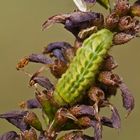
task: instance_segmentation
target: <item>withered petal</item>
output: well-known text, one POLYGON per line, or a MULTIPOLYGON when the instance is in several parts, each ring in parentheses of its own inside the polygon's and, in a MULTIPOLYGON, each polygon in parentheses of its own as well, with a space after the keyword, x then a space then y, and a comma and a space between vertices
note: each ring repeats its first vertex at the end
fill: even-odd
POLYGON ((42 54, 31 54, 28 58, 30 62, 40 63, 45 64, 52 64, 53 63, 52 59, 42 54))
POLYGON ((109 118, 103 116, 101 119, 101 121, 102 125, 107 126, 113 128, 112 120, 109 118))
POLYGON ((101 140, 102 138, 102 126, 100 122, 96 122, 94 129, 94 136, 95 140, 101 140))
MULTIPOLYGON (((47 90, 53 90, 54 89, 54 85, 50 82, 50 80, 47 78, 43 76, 35 76, 35 77, 33 77, 33 79, 30 80, 31 81, 33 80, 34 81, 34 84, 37 83, 41 86, 44 87, 45 89, 47 89, 47 90)), ((31 83, 32 83, 32 82, 31 83)))
POLYGON ((82 139, 83 137, 83 140, 96 140, 94 139, 96 138, 92 137, 86 135, 83 135, 82 139))
POLYGON ((55 49, 55 51, 54 49, 52 53, 53 55, 53 56, 57 58, 57 59, 66 63, 67 63, 67 62, 64 57, 62 51, 59 49, 55 49))
POLYGON ((94 128, 94 139, 97 140, 101 140, 102 138, 102 123, 99 121, 95 120, 91 120, 90 125, 90 126, 94 128))
POLYGON ((72 113, 75 117, 84 116, 82 115, 94 116, 96 111, 95 110, 92 106, 82 105, 77 106, 79 105, 73 107, 70 109, 71 115, 72 113))
POLYGON ((42 26, 44 28, 42 29, 47 29, 56 23, 60 23, 65 24, 66 19, 71 15, 68 14, 58 14, 60 15, 55 15, 49 18, 44 22, 42 26))
POLYGON ((7 113, 1 114, 0 113, 0 118, 5 119, 10 123, 14 125, 22 131, 27 130, 30 128, 28 124, 25 123, 23 117, 29 112, 27 111, 12 111, 7 113))
POLYGON ((70 48, 72 47, 71 44, 70 44, 67 42, 54 42, 49 44, 48 43, 47 47, 44 48, 43 52, 44 54, 49 53, 56 49, 62 49, 60 50, 70 48))
POLYGON ((112 116, 111 115, 112 124, 113 128, 120 128, 121 126, 121 121, 120 116, 117 109, 113 106, 111 106, 112 116))
POLYGON ((0 140, 19 140, 19 138, 18 134, 14 131, 10 131, 8 132, 7 132, 4 134, 0 136, 0 140))
POLYGON ((120 88, 122 94, 120 95, 122 95, 123 105, 128 112, 129 113, 133 110, 135 105, 134 98, 132 95, 131 91, 130 91, 124 82, 121 82, 123 83, 119 84, 119 88, 120 88))

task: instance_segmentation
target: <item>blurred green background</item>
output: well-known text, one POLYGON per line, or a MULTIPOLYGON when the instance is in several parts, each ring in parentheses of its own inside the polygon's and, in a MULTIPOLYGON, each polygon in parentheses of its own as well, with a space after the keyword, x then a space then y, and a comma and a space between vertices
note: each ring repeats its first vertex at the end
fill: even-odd
MULTIPOLYGON (((28 82, 29 78, 20 72, 16 71, 16 64, 19 59, 29 54, 34 53, 41 52, 42 48, 47 44, 54 41, 65 41, 72 42, 74 39, 72 35, 64 29, 62 25, 56 25, 46 31, 42 31, 41 25, 48 17, 54 15, 58 13, 64 13, 73 11, 75 7, 72 0, 12 0, 0 0, 0 113, 9 112, 7 111, 18 109, 18 103, 23 100, 33 97, 33 89, 28 87, 28 82)), ((139 38, 138 38, 125 45, 121 46, 117 46, 113 48, 111 52, 114 56, 119 65, 116 71, 118 73, 123 77, 126 83, 133 93, 135 97, 135 108, 131 115, 126 120, 125 117, 126 112, 123 108, 121 98, 119 92, 116 98, 112 97, 112 102, 117 106, 121 116, 122 120, 122 126, 119 131, 111 129, 104 127, 103 136, 103 140, 121 140, 130 140, 134 139, 136 140, 140 139, 139 131, 140 129, 140 108, 140 97, 139 93, 140 89, 139 82, 140 84, 140 57, 139 53, 140 49, 140 42, 139 38)), ((4 120, 0 120, 0 134, 1 134, 9 130, 18 130, 13 126, 4 120)), ((30 65, 29 71, 35 71, 36 66, 30 65)), ((101 9, 98 5, 95 10, 101 9)))

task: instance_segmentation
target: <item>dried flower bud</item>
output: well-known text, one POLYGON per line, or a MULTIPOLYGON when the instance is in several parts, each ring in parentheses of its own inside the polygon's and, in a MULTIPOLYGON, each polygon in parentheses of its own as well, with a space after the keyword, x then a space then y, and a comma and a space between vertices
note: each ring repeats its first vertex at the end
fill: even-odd
POLYGON ((26 116, 24 117, 24 121, 31 126, 40 131, 42 131, 42 127, 41 122, 40 122, 38 117, 37 116, 34 112, 28 112, 26 116))
POLYGON ((105 21, 105 24, 106 28, 107 28, 111 30, 115 29, 117 26, 119 22, 119 16, 114 12, 109 15, 107 17, 105 21))
POLYGON ((131 13, 133 16, 137 16, 140 17, 140 1, 138 0, 131 6, 131 13))
POLYGON ((57 132, 62 130, 64 125, 65 128, 65 126, 69 120, 72 120, 77 122, 77 118, 66 109, 65 108, 61 108, 59 109, 58 109, 56 113, 53 121, 50 125, 49 130, 48 128, 47 133, 49 133, 49 134, 55 131, 57 131, 57 132), (60 126, 61 124, 61 128, 60 126))
POLYGON ((86 117, 80 117, 82 118, 78 119, 78 123, 77 121, 78 125, 79 125, 83 127, 86 127, 87 128, 91 126, 91 119, 89 117, 85 116, 86 117))
POLYGON ((111 97, 112 95, 115 96, 117 92, 117 88, 119 87, 113 86, 109 86, 102 83, 100 84, 100 88, 104 91, 105 95, 105 99, 107 99, 111 97))
POLYGON ((59 60, 55 60, 53 65, 50 65, 50 69, 52 74, 57 78, 60 78, 63 73, 65 73, 65 71, 66 71, 68 67, 64 62, 59 60))
POLYGON ((125 16, 120 19, 118 27, 120 31, 126 31, 131 29, 135 27, 135 25, 132 18, 129 16, 125 16))
POLYGON ((90 99, 95 102, 98 102, 104 99, 105 97, 104 98, 104 93, 100 88, 93 86, 95 87, 91 87, 91 89, 90 89, 88 94, 90 99))
POLYGON ((108 71, 104 71, 100 73, 98 79, 98 80, 106 85, 111 86, 117 86, 119 81, 120 81, 120 79, 118 75, 111 73, 113 72, 108 71))
POLYGON ((30 59, 26 57, 22 59, 18 62, 18 63, 16 67, 17 71, 18 70, 25 67, 27 64, 28 66, 29 60, 30 59))
POLYGON ((116 0, 116 4, 114 10, 116 13, 117 14, 123 16, 128 14, 126 13, 128 13, 130 9, 130 5, 128 0, 116 0))
POLYGON ((33 129, 29 129, 31 130, 27 130, 21 133, 21 136, 22 140, 38 140, 37 137, 36 131, 33 129))
POLYGON ((116 34, 115 34, 113 38, 113 44, 115 45, 119 45, 124 44, 128 42, 136 36, 123 32, 121 32, 116 34))
POLYGON ((109 55, 104 59, 104 62, 102 68, 102 69, 106 71, 110 71, 116 68, 118 65, 114 59, 113 56, 109 55))

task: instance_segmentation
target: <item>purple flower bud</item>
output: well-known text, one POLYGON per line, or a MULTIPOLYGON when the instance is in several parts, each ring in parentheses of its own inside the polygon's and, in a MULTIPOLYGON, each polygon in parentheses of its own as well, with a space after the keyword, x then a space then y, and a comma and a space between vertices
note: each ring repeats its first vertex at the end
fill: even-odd
POLYGON ((31 54, 28 59, 29 59, 30 62, 40 63, 45 64, 52 64, 53 62, 50 58, 42 54, 31 54))
POLYGON ((0 118, 5 119, 10 123, 14 125, 22 131, 27 130, 30 128, 29 125, 24 122, 24 115, 25 117, 28 112, 29 111, 27 111, 12 111, 7 113, 1 114, 0 113, 0 118))
POLYGON ((45 88, 47 90, 54 90, 54 86, 50 81, 48 78, 41 76, 34 76, 36 77, 32 77, 30 80, 30 84, 31 86, 37 83, 41 86, 45 88))
POLYGON ((37 99, 29 99, 29 100, 21 102, 20 105, 21 108, 25 109, 25 108, 29 109, 40 108, 41 106, 37 99))

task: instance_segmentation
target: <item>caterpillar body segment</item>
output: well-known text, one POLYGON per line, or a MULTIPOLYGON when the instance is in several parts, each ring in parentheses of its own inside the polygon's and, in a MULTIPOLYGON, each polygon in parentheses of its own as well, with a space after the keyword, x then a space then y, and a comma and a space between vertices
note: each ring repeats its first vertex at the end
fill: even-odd
POLYGON ((95 78, 101 63, 102 63, 108 51, 112 45, 113 35, 110 31, 106 29, 103 29, 93 34, 88 38, 84 41, 82 47, 77 50, 76 55, 73 59, 67 70, 58 81, 54 93, 54 100, 61 106, 63 106, 69 104, 73 104, 80 99, 83 95, 85 90, 88 89, 91 84, 94 84, 95 78))

